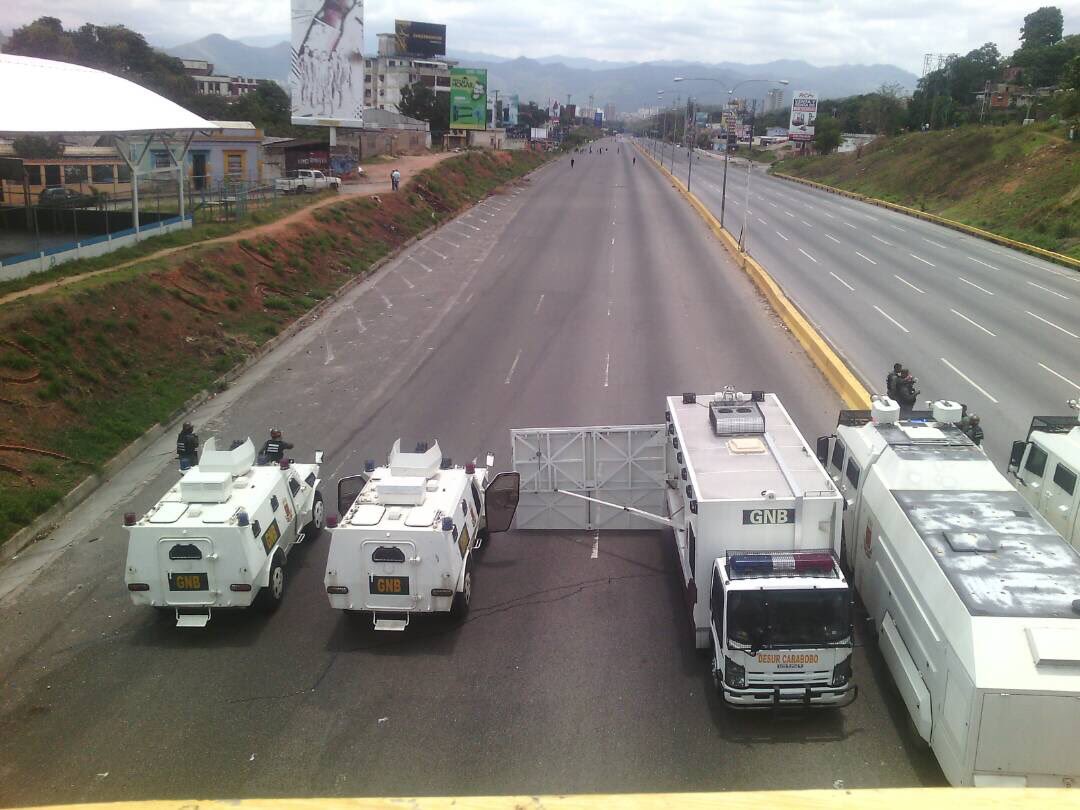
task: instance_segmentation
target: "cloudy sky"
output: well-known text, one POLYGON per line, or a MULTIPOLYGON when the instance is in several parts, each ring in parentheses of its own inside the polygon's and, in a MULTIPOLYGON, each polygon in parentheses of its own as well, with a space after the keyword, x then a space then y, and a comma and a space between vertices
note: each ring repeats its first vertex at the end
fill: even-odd
MULTIPOLYGON (((920 74, 924 52, 964 53, 988 41, 996 42, 1003 53, 1014 51, 1023 16, 1039 7, 1039 0, 810 0, 545 0, 538 2, 508 2, 504 0, 401 0, 397 2, 369 1, 366 5, 367 34, 373 43, 375 33, 391 30, 394 17, 446 23, 450 50, 480 51, 509 57, 561 54, 622 61, 681 59, 711 62, 729 61, 751 63, 791 57, 819 65, 854 63, 890 63, 920 74)), ((44 14, 59 17, 66 25, 122 23, 144 34, 152 43, 168 47, 216 32, 235 38, 288 37, 289 0, 0 0, 0 30, 4 32, 44 14)), ((1080 0, 1056 3, 1064 12, 1066 33, 1080 32, 1080 0)))

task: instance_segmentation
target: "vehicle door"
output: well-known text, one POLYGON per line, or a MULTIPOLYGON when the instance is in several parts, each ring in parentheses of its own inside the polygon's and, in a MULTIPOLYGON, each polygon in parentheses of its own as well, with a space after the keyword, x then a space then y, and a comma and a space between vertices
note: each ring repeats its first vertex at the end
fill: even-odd
POLYGON ((725 604, 726 595, 723 586, 722 574, 718 567, 714 564, 712 572, 712 582, 710 594, 710 616, 711 632, 716 653, 716 665, 719 666, 723 664, 725 630, 724 626, 725 604))
POLYGON ((1073 528, 1076 518, 1077 471, 1057 460, 1051 462, 1053 473, 1045 479, 1039 510, 1060 533, 1071 542, 1075 541, 1073 528))
POLYGON ((485 512, 485 523, 488 534, 505 531, 509 529, 514 517, 520 496, 520 474, 516 472, 505 472, 497 474, 485 490, 484 502, 485 512))
POLYGON ((1026 444, 1026 450, 1017 466, 1015 473, 1018 481, 1023 487, 1027 498, 1041 510, 1041 493, 1043 486, 1043 478, 1047 469, 1048 453, 1034 441, 1026 444))
POLYGON ((343 516, 347 512, 361 492, 367 484, 369 480, 367 474, 356 474, 358 475, 347 476, 339 480, 337 495, 337 507, 339 515, 343 516))
POLYGON ((216 583, 214 544, 210 538, 165 537, 158 540, 158 564, 161 580, 161 589, 169 605, 188 605, 195 606, 214 603, 214 594, 218 587, 216 583))

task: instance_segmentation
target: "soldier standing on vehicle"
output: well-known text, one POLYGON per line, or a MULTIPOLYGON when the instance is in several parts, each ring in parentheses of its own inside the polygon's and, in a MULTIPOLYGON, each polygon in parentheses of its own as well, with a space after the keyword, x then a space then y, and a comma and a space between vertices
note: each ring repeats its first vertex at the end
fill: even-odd
POLYGON ((284 457, 284 452, 293 448, 293 444, 283 440, 282 433, 279 429, 273 428, 270 432, 270 438, 265 442, 261 451, 260 455, 264 457, 267 463, 279 463, 284 457))
POLYGON ((918 399, 920 391, 916 387, 917 379, 912 376, 909 370, 905 368, 900 370, 901 377, 897 384, 896 393, 896 400, 900 406, 901 413, 909 413, 913 411, 918 399))
POLYGON ((980 417, 975 414, 971 414, 969 418, 964 432, 972 441, 976 446, 980 446, 984 438, 984 432, 980 424, 980 417))
POLYGON ((901 378, 902 364, 898 363, 894 363, 893 369, 887 376, 886 380, 887 392, 887 396, 895 401, 898 382, 901 378))
POLYGON ((193 426, 190 422, 184 422, 178 435, 176 444, 177 450, 177 455, 181 468, 184 468, 197 465, 198 460, 198 452, 199 440, 198 435, 194 433, 193 426))

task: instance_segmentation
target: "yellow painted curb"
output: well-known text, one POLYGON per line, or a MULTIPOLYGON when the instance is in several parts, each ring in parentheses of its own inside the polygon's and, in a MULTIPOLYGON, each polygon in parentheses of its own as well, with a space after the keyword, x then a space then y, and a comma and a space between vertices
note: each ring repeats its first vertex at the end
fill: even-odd
POLYGON ((785 324, 849 409, 868 409, 870 405, 870 394, 852 371, 785 294, 780 286, 757 261, 741 250, 736 240, 697 197, 686 190, 674 176, 639 145, 635 144, 640 152, 667 176, 673 185, 695 210, 754 282, 772 308, 785 324))
POLYGON ((776 172, 769 172, 771 176, 802 184, 824 191, 892 210, 965 233, 989 241, 1037 256, 1073 269, 1080 269, 1080 261, 1070 256, 1011 239, 1007 237, 953 220, 894 203, 803 178, 776 172))

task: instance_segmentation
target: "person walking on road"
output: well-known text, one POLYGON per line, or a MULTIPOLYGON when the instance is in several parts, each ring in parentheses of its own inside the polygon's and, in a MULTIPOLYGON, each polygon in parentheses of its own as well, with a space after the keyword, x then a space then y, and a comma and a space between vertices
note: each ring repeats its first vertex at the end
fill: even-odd
POLYGON ((400 171, 396 168, 391 172, 392 190, 397 191, 399 187, 401 176, 400 171))
POLYGON ((901 378, 902 363, 894 363, 893 369, 887 376, 886 380, 887 392, 887 396, 894 401, 898 398, 896 397, 898 383, 901 378))
POLYGON ((570 163, 572 170, 574 167, 575 162, 574 158, 571 158, 570 163))
POLYGON ((633 156, 632 163, 632 165, 636 165, 636 156, 633 156))

